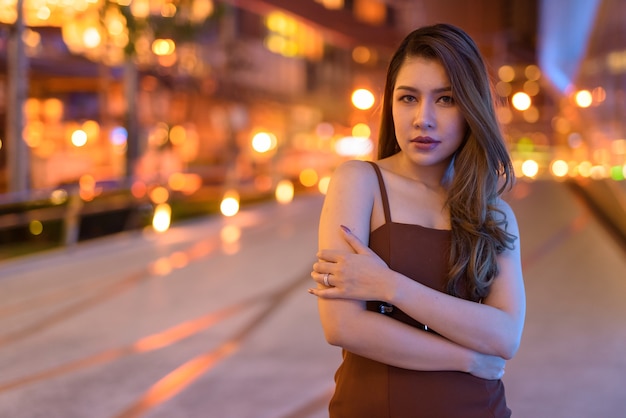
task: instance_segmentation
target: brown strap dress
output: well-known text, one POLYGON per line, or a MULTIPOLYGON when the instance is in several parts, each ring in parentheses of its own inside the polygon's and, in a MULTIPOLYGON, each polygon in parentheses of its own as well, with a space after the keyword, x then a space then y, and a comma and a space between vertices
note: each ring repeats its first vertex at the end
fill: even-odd
MULTIPOLYGON (((437 371, 416 371, 390 366, 343 350, 343 361, 335 375, 336 389, 329 406, 330 418, 507 418, 512 415, 506 404, 504 386, 500 380, 484 380, 463 372, 437 371)), ((393 269, 427 286, 442 291, 445 287, 447 260, 450 249, 451 234, 449 230, 439 230, 416 225, 391 222, 387 193, 379 167, 372 162, 378 177, 386 223, 370 233, 370 247, 393 269)), ((379 312, 428 332, 432 331, 393 306, 381 302, 371 301, 367 303, 367 310, 379 312)))

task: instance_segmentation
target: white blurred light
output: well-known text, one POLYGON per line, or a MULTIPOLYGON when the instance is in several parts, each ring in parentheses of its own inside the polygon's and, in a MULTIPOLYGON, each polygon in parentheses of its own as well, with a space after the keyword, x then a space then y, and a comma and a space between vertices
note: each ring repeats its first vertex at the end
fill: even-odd
POLYGON ((533 160, 527 160, 522 163, 522 167, 521 167, 523 175, 532 178, 534 178, 537 174, 539 170, 539 166, 537 162, 533 160))
POLYGON ((160 233, 164 232, 168 230, 171 222, 171 207, 166 203, 162 203, 156 206, 152 222, 152 225, 155 231, 160 233))
POLYGON ((347 136, 349 137, 344 137, 338 140, 335 145, 335 150, 339 155, 344 156, 353 156, 351 157, 368 155, 373 149, 373 143, 370 138, 347 136))

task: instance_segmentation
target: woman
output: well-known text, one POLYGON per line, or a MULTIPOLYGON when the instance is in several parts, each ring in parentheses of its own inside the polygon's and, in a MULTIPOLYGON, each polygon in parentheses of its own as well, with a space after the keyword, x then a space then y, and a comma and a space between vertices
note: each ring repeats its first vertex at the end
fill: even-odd
POLYGON ((440 24, 418 29, 407 36, 391 59, 385 87, 378 162, 348 161, 336 169, 329 187, 320 220, 318 260, 311 275, 318 285, 309 292, 317 296, 321 321, 328 343, 343 347, 343 361, 335 376, 336 389, 329 408, 331 417, 409 418, 414 417, 477 418, 510 416, 502 383, 505 361, 514 357, 520 342, 526 311, 516 216, 499 195, 513 183, 512 167, 495 114, 491 88, 485 64, 473 40, 460 29, 450 25, 440 24))

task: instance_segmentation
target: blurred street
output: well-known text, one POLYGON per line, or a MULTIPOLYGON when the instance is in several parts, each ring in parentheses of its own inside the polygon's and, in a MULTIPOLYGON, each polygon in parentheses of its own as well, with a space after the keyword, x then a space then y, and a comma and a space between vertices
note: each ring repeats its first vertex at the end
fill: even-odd
MULTIPOLYGON (((11 418, 128 418, 132 417, 323 418, 333 386, 333 374, 340 361, 340 350, 325 343, 317 315, 315 299, 305 291, 312 283, 309 277, 317 246, 317 223, 322 201, 321 195, 299 195, 291 204, 264 203, 245 207, 233 218, 213 216, 180 223, 164 233, 133 231, 83 242, 73 247, 2 262, 0 268, 0 416, 11 418)), ((626 323, 626 259, 624 249, 564 182, 520 182, 508 198, 517 214, 522 234, 522 251, 528 302, 527 322, 520 352, 508 365, 505 380, 509 403, 516 418, 623 418, 626 407, 626 323)))

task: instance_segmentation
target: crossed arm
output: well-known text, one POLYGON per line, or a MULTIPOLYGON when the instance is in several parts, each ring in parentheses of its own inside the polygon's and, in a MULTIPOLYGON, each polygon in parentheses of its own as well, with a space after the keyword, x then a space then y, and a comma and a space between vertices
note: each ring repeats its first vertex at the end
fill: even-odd
MULTIPOLYGON (((431 289, 389 269, 385 263, 367 247, 377 182, 371 168, 362 163, 353 162, 343 165, 336 171, 327 195, 320 222, 318 262, 314 266, 313 278, 319 285, 310 291, 317 296, 321 321, 328 342, 360 355, 395 366, 418 370, 454 370, 468 372, 487 379, 501 378, 505 361, 515 355, 521 336, 525 310, 524 292, 518 249, 503 254, 499 260, 500 273, 493 285, 489 296, 480 304, 453 297, 431 289), (396 305, 410 316, 436 330, 440 336, 424 332, 382 315, 365 310, 364 300, 382 300, 396 305), (326 273, 330 274, 333 287, 327 287, 321 284, 326 273), (348 227, 349 231, 342 230, 341 225, 348 227)), ((510 232, 517 235, 517 228, 513 213, 505 205, 510 232)))

